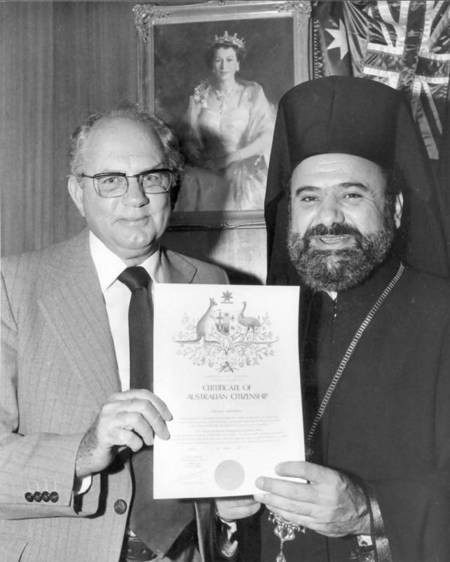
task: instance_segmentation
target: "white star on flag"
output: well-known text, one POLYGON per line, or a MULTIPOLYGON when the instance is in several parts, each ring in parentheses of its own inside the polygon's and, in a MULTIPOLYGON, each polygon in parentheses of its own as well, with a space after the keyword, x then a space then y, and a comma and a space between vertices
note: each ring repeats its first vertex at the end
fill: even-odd
POLYGON ((348 52, 348 47, 344 22, 340 18, 339 23, 339 29, 328 28, 324 29, 333 37, 333 41, 327 46, 327 51, 335 48, 339 48, 340 52, 340 59, 342 60, 348 52))

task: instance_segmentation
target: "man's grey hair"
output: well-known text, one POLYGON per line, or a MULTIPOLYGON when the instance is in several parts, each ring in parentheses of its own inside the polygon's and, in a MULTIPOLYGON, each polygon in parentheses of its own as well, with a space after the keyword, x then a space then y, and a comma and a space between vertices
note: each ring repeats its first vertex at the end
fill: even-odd
POLYGON ((96 123, 102 119, 121 118, 125 118, 144 125, 159 138, 163 149, 165 165, 176 173, 176 180, 171 189, 171 196, 172 206, 175 203, 184 167, 184 158, 180 152, 178 140, 169 126, 157 117, 146 112, 131 104, 125 104, 108 111, 95 113, 88 116, 84 122, 75 130, 71 137, 70 160, 70 168, 73 175, 79 177, 83 170, 83 149, 90 132, 96 123))

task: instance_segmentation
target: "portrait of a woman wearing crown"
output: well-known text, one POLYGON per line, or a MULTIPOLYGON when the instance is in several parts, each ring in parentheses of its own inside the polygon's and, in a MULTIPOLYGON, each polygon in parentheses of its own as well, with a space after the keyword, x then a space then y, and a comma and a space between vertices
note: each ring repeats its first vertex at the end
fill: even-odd
POLYGON ((258 210, 263 208, 268 161, 273 133, 275 113, 274 107, 268 100, 261 85, 256 82, 245 80, 240 77, 241 64, 245 56, 245 40, 225 30, 222 35, 215 35, 206 54, 206 61, 210 75, 198 84, 190 95, 183 125, 182 141, 187 163, 183 185, 176 208, 177 211, 258 210))

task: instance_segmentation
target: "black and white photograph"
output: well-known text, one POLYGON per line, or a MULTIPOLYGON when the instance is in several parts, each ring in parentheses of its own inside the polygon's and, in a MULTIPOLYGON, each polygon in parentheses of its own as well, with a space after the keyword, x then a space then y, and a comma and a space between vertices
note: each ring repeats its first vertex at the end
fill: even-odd
POLYGON ((450 2, 439 0, 0 0, 1 353, 0 358, 0 562, 450 562, 450 2))

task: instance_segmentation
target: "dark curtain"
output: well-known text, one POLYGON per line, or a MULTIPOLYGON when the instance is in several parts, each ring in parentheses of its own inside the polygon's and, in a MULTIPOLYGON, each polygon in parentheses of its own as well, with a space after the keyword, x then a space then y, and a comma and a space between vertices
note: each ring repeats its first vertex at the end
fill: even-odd
POLYGON ((0 6, 0 61, 2 73, 0 96, 1 125, 2 241, 2 254, 10 254, 43 247, 68 237, 80 230, 83 223, 65 191, 69 166, 68 151, 70 135, 77 125, 90 113, 111 107, 124 100, 137 102, 137 36, 133 21, 132 6, 129 2, 6 2, 0 6))

